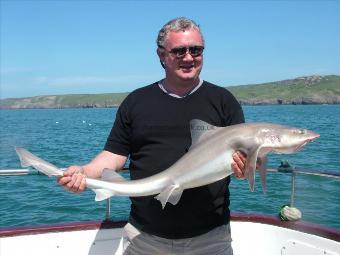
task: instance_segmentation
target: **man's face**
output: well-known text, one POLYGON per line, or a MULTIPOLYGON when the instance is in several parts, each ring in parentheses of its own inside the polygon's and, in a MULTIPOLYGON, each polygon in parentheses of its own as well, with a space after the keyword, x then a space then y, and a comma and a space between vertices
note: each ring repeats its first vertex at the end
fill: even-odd
POLYGON ((195 54, 191 54, 189 49, 184 56, 179 57, 175 53, 171 52, 174 49, 185 47, 187 48, 195 46, 203 46, 203 40, 199 32, 194 29, 190 29, 192 30, 173 32, 169 32, 167 42, 164 51, 158 51, 161 61, 165 63, 166 77, 167 78, 174 82, 178 81, 185 82, 196 81, 201 71, 203 63, 203 53, 195 57, 195 54))

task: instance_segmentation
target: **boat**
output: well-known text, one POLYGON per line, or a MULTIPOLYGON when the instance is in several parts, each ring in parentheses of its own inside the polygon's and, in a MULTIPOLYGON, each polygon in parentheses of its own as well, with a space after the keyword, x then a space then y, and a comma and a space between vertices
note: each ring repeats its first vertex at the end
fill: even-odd
MULTIPOLYGON (((235 255, 338 255, 340 254, 340 232, 314 224, 297 221, 292 222, 282 221, 277 217, 266 215, 245 214, 235 213, 231 215, 232 244, 235 255)), ((127 223, 123 221, 105 221, 83 222, 45 226, 10 228, 0 230, 0 255, 7 255, 31 254, 38 255, 62 255, 66 254, 89 255, 105 255, 120 254, 116 252, 119 247, 122 232, 122 228, 127 223)))
MULTIPOLYGON (((231 213, 231 232, 234 255, 340 255, 340 231, 319 225, 298 220, 292 221, 282 221, 278 216, 258 214, 231 213)), ((127 221, 110 221, 110 199, 107 199, 106 217, 103 221, 77 222, 63 224, 26 227, 0 228, 0 255, 18 255, 23 254, 46 255, 63 255, 67 254, 92 255, 121 254, 121 242, 122 230, 127 221)), ((339 173, 309 171, 293 168, 285 163, 277 169, 267 169, 272 172, 292 173, 291 207, 294 202, 295 180, 295 174, 315 175, 340 179, 339 173)), ((30 174, 30 169, 3 171, 4 175, 21 175, 30 174)))

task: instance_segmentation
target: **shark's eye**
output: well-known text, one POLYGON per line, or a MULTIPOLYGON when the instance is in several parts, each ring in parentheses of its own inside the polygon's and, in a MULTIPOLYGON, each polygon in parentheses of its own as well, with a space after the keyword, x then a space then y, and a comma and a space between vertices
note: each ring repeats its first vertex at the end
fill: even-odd
POLYGON ((300 129, 299 132, 299 134, 305 134, 306 132, 306 130, 304 129, 300 129))

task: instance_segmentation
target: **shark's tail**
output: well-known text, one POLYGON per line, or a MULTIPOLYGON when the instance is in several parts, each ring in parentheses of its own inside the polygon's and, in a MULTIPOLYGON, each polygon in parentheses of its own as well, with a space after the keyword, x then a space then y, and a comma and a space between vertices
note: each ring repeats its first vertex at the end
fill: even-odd
POLYGON ((16 147, 15 149, 17 154, 19 157, 21 164, 22 167, 30 167, 30 166, 45 174, 45 175, 52 176, 63 176, 63 171, 61 170, 57 167, 52 164, 47 162, 31 153, 30 152, 23 148, 16 147))

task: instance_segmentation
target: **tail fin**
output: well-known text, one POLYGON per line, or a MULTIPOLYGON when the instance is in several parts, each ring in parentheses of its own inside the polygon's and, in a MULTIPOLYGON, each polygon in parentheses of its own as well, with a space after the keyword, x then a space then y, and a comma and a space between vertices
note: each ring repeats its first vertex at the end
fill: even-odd
POLYGON ((63 175, 63 171, 59 169, 59 168, 48 162, 36 156, 25 149, 23 148, 16 147, 15 149, 17 154, 18 154, 21 164, 22 167, 27 167, 31 166, 48 176, 61 176, 63 175))
POLYGON ((15 147, 15 150, 18 156, 22 167, 30 167, 31 165, 29 159, 30 153, 26 150, 23 148, 15 147))

